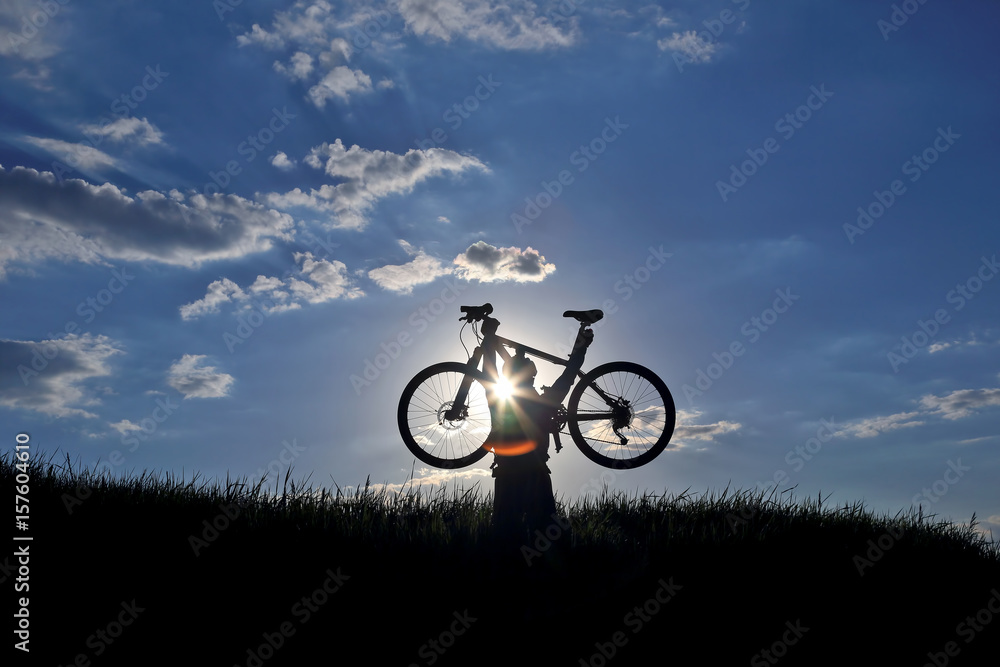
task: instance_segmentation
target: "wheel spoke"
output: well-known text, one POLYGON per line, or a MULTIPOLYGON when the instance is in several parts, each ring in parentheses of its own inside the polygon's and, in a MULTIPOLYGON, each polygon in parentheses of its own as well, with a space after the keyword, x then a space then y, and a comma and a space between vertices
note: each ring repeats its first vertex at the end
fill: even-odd
POLYGON ((658 455, 666 445, 673 432, 675 410, 672 398, 664 383, 648 369, 628 362, 617 362, 602 366, 589 373, 584 384, 577 387, 570 400, 568 425, 575 442, 587 456, 601 464, 613 467, 642 465, 658 455), (622 445, 622 437, 628 440, 622 445))
POLYGON ((479 378, 470 386, 465 404, 464 417, 453 420, 445 419, 444 415, 451 407, 466 374, 465 364, 445 363, 430 367, 417 376, 405 389, 399 405, 398 418, 400 431, 408 448, 421 460, 437 467, 450 468, 472 464, 486 453, 480 448, 490 432, 491 420, 485 391, 479 378))

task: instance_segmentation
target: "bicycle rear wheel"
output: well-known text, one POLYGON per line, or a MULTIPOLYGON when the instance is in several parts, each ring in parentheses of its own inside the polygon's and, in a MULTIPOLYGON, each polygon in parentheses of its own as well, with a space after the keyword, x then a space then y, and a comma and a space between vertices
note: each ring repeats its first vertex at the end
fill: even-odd
POLYGON ((575 443, 588 458, 602 466, 618 469, 629 469, 644 465, 660 454, 668 444, 675 426, 676 412, 673 399, 664 382, 650 370, 640 365, 629 362, 612 362, 600 366, 585 375, 574 388, 567 406, 569 430, 575 443))
POLYGON ((397 418, 399 430, 408 449, 422 462, 439 468, 452 469, 471 465, 484 457, 488 450, 482 447, 491 430, 491 417, 486 398, 485 384, 489 380, 478 370, 471 371, 466 363, 444 362, 426 368, 415 376, 404 389, 398 407, 397 418), (474 378, 458 419, 453 420, 445 419, 445 413, 452 408, 461 384, 467 374, 474 378))

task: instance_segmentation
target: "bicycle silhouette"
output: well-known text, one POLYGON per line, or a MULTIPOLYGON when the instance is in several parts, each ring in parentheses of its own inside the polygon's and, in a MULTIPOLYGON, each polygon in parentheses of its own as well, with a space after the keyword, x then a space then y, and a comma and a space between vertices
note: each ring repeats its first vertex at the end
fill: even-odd
MULTIPOLYGON (((562 366, 567 365, 567 360, 492 333, 479 334, 478 323, 491 318, 492 305, 488 303, 481 306, 461 306, 463 329, 470 323, 479 344, 466 362, 444 362, 429 366, 415 376, 403 390, 397 413, 398 426, 406 446, 422 462, 439 468, 452 469, 474 464, 488 453, 490 446, 482 446, 491 431, 491 417, 486 391, 494 389, 495 383, 480 367, 485 350, 496 349, 506 364, 511 358, 505 347, 562 366)), ((603 466, 616 469, 630 469, 649 463, 665 449, 673 433, 676 416, 674 401, 665 383, 649 369, 631 362, 618 361, 601 365, 586 373, 581 369, 566 406, 559 405, 547 429, 555 440, 557 453, 561 448, 560 435, 567 425, 574 444, 591 460, 603 466)), ((603 318, 602 310, 567 311, 562 315, 578 320, 581 330, 603 318)))

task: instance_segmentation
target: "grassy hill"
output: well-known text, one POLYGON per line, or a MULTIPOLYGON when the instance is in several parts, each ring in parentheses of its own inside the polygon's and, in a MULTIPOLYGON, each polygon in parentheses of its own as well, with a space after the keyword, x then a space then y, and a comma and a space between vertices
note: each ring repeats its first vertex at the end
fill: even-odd
MULTIPOLYGON (((505 542, 491 532, 489 495, 473 491, 384 493, 369 486, 349 493, 309 487, 288 477, 263 484, 246 480, 206 481, 145 472, 115 479, 50 459, 29 465, 30 529, 10 533, 31 535, 29 561, 30 664, 77 665, 137 664, 294 665, 341 663, 359 650, 375 665, 610 665, 691 663, 706 664, 996 664, 1000 639, 1000 551, 970 527, 951 525, 917 513, 878 517, 859 504, 835 507, 814 499, 768 498, 754 492, 631 496, 613 492, 566 507, 546 530, 505 542)), ((17 612, 17 559, 6 549, 0 576, 17 612)), ((9 454, 0 457, 0 474, 6 494, 14 495, 16 462, 9 454)))

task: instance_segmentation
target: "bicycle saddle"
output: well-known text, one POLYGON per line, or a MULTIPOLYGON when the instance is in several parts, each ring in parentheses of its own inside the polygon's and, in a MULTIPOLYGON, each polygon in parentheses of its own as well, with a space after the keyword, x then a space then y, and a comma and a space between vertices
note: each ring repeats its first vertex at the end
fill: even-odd
POLYGON ((582 311, 565 311, 562 316, 573 318, 582 323, 592 324, 601 320, 604 315, 603 311, 599 309, 592 309, 594 310, 582 311))

